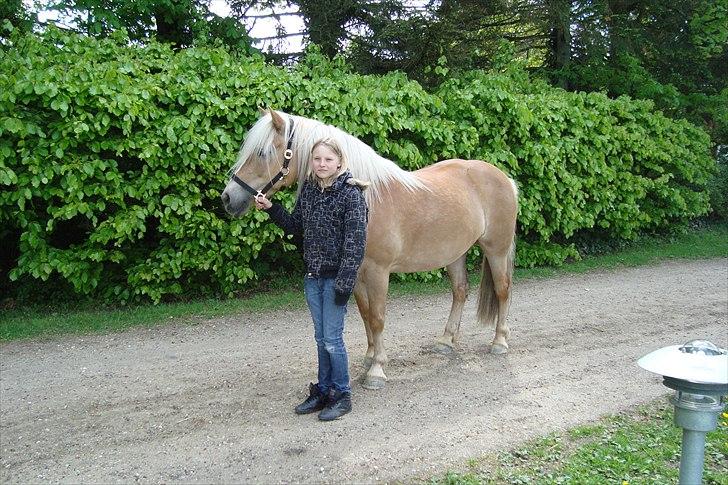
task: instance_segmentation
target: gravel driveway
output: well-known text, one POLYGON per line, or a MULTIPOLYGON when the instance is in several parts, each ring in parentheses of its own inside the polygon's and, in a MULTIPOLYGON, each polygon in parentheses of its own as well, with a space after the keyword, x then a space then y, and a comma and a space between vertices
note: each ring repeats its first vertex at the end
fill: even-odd
POLYGON ((636 359, 654 349, 703 337, 725 348, 728 344, 728 259, 668 262, 654 266, 516 282, 510 318, 510 353, 498 357, 485 352, 494 330, 475 325, 475 296, 467 302, 457 351, 448 357, 433 353, 431 347, 444 328, 450 303, 449 295, 395 298, 389 302, 385 335, 389 358, 387 387, 381 391, 365 391, 359 383, 366 340, 361 319, 351 306, 345 336, 352 362, 354 412, 331 424, 318 422, 315 415, 296 416, 292 409, 304 396, 308 382, 315 379, 315 352, 310 319, 306 310, 277 311, 260 315, 244 314, 110 334, 0 344, 0 481, 4 483, 56 482, 273 483, 319 483, 408 481, 462 467, 468 458, 512 447, 532 437, 584 423, 666 395, 661 379, 637 368, 636 359))

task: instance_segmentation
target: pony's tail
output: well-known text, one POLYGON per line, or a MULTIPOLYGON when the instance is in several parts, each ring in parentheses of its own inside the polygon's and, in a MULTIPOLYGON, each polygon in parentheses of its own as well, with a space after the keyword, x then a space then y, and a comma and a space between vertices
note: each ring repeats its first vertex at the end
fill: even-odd
MULTIPOLYGON (((481 324, 488 325, 494 325, 497 321, 499 314, 499 301, 496 292, 496 288, 489 260, 484 253, 482 263, 477 310, 477 319, 481 324)), ((508 305, 510 302, 510 291, 514 264, 515 250, 515 236, 507 255, 504 267, 506 273, 502 276, 507 285, 508 305)))

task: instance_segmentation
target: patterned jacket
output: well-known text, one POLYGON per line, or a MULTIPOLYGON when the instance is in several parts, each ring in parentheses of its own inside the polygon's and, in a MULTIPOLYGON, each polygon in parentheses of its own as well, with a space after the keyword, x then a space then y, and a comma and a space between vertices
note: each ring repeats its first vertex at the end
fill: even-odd
POLYGON ((287 233, 303 239, 303 257, 308 272, 318 277, 334 277, 337 296, 347 298, 351 295, 365 251, 368 210, 362 191, 363 190, 349 172, 345 172, 336 179, 332 185, 322 191, 313 181, 306 181, 290 215, 279 203, 274 203, 267 211, 273 221, 287 233))

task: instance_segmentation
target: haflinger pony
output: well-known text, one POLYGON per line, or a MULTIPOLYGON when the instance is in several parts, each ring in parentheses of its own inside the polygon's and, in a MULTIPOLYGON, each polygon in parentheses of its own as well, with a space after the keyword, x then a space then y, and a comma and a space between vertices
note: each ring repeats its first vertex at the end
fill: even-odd
POLYGON ((376 153, 368 145, 336 128, 314 120, 270 110, 264 113, 249 131, 231 173, 231 179, 221 195, 226 212, 238 217, 247 212, 256 193, 272 194, 280 189, 297 183, 299 192, 307 175, 312 145, 321 138, 332 137, 339 141, 353 177, 372 183, 364 194, 370 209, 365 254, 354 290, 355 299, 365 326, 368 344, 365 361, 369 367, 362 385, 368 389, 382 389, 387 378, 384 371, 387 360, 383 336, 386 300, 390 273, 426 271, 446 267, 452 285, 453 301, 444 333, 435 343, 435 351, 450 352, 459 335, 459 328, 468 289, 466 253, 476 243, 484 254, 476 318, 483 324, 495 324, 495 336, 490 347, 491 354, 507 353, 509 330, 506 321, 510 301, 518 204, 516 183, 497 168, 484 161, 455 159, 442 161, 413 172, 406 171, 376 153))

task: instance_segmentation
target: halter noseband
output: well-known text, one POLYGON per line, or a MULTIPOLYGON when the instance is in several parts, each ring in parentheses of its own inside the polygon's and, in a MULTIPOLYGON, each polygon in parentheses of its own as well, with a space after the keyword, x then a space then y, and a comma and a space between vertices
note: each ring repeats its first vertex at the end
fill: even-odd
POLYGON ((290 171, 288 167, 293 154, 291 147, 292 147, 293 129, 294 123, 293 118, 289 118, 289 135, 286 149, 284 153, 282 169, 261 189, 257 191, 234 174, 232 175, 231 179, 241 186, 245 190, 255 197, 261 196, 265 196, 270 189, 283 178, 288 175, 290 171))

